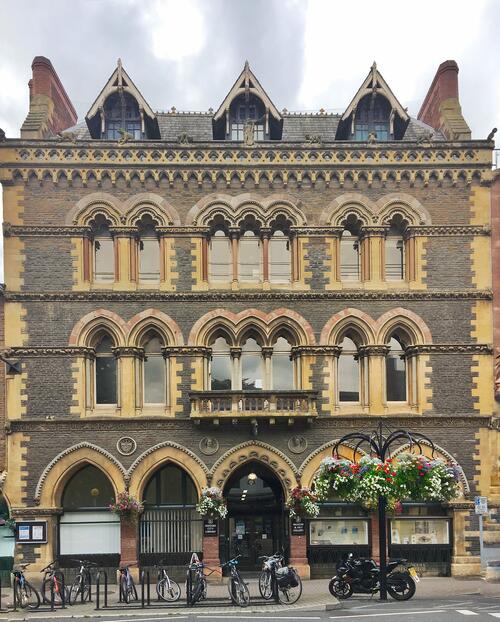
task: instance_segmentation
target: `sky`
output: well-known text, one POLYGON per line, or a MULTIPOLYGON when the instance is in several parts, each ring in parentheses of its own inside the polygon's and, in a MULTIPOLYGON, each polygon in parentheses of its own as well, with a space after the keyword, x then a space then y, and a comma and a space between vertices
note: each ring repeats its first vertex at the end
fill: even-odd
POLYGON ((401 104, 415 117, 440 62, 452 58, 459 64, 460 101, 474 138, 485 138, 494 126, 500 126, 500 0, 349 0, 147 0, 0 0, 0 126, 9 137, 16 137, 28 110, 28 87, 34 55, 49 57, 82 120, 121 57, 124 67, 154 110, 198 110, 217 109, 242 69, 246 59, 278 109, 343 112, 375 62, 401 104))

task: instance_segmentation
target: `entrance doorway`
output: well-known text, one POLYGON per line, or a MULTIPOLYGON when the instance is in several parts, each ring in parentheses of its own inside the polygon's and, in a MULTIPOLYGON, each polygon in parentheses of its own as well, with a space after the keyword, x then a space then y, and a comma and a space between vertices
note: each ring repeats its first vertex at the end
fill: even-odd
POLYGON ((259 570, 262 564, 258 558, 263 555, 269 555, 280 550, 284 550, 286 539, 283 489, 278 479, 270 469, 258 462, 249 462, 235 471, 229 479, 224 488, 224 495, 227 501, 228 513, 221 536, 221 559, 225 561, 237 555, 241 555, 239 564, 242 570, 259 570))

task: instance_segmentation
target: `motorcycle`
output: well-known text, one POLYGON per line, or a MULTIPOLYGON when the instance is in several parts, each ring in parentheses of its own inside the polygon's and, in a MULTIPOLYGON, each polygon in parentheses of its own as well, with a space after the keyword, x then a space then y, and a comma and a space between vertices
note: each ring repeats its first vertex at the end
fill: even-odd
MULTIPOLYGON (((336 575, 329 581, 329 590, 331 594, 340 600, 348 599, 354 593, 374 594, 380 590, 380 568, 373 559, 355 558, 351 552, 336 564, 336 575)), ((399 601, 409 600, 415 594, 416 584, 419 580, 415 568, 407 563, 406 559, 394 559, 387 562, 387 591, 392 598, 399 601), (395 570, 399 566, 404 570, 395 570)))

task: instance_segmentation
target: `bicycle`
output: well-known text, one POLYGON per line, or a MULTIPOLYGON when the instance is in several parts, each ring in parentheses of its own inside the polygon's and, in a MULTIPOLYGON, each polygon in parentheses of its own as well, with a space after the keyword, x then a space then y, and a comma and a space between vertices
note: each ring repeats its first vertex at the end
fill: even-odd
MULTIPOLYGON (((186 582, 187 604, 189 606, 193 606, 197 602, 206 598, 207 592, 207 583, 204 571, 205 565, 198 560, 193 560, 193 557, 188 567, 186 582), (193 572, 195 576, 194 583, 192 576, 193 572)), ((213 570, 209 573, 212 574, 213 570)))
POLYGON ((220 566, 221 568, 228 567, 230 571, 230 579, 228 583, 228 589, 232 602, 241 607, 246 607, 250 601, 250 596, 248 586, 243 579, 237 567, 238 561, 236 561, 241 557, 241 554, 220 566))
POLYGON ((275 553, 274 555, 268 556, 262 556, 257 559, 263 560, 263 567, 258 579, 259 591, 261 595, 265 600, 269 600, 273 597, 272 582, 272 569, 274 565, 275 571, 282 568, 284 559, 282 555, 275 553))
POLYGON ((14 605, 15 608, 20 607, 20 608, 37 609, 41 603, 41 599, 38 592, 26 579, 24 575, 24 570, 31 564, 27 563, 22 563, 12 570, 13 578, 14 576, 13 583, 14 605))
POLYGON ((77 602, 79 595, 81 602, 90 601, 91 597, 91 581, 90 568, 98 566, 94 563, 86 560, 72 560, 77 562, 81 566, 69 590, 69 602, 72 606, 77 602))
POLYGON ((174 602, 178 601, 181 595, 181 589, 177 582, 170 578, 166 570, 163 566, 155 566, 158 570, 157 582, 156 589, 158 598, 166 602, 174 602))
POLYGON ((129 570, 129 566, 124 566, 119 568, 120 576, 120 591, 122 599, 125 603, 129 604, 131 600, 138 601, 138 596, 136 588, 132 577, 129 570))
POLYGON ((55 560, 43 569, 40 572, 45 574, 42 581, 41 592, 42 602, 46 604, 52 602, 52 589, 54 596, 54 604, 59 605, 65 604, 68 600, 68 593, 64 585, 64 582, 59 573, 56 571, 55 566, 57 562, 55 560))

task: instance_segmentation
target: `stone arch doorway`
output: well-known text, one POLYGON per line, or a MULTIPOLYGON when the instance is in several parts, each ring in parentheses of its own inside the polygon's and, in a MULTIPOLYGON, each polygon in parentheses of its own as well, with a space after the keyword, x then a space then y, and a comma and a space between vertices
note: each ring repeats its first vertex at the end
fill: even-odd
POLYGON ((195 508, 198 498, 198 492, 195 482, 187 471, 173 461, 167 461, 159 466, 150 476, 145 485, 143 495, 144 511, 140 518, 139 537, 140 566, 148 568, 163 562, 178 571, 187 564, 193 552, 200 554, 202 547, 202 522, 195 508))
POLYGON ((280 481, 271 468, 258 461, 249 461, 237 468, 227 479, 223 489, 228 508, 228 514, 222 525, 220 544, 220 556, 222 561, 241 554, 240 565, 242 570, 254 571, 260 569, 261 563, 258 558, 262 555, 270 555, 278 550, 286 550, 288 546, 288 523, 284 510, 285 492, 280 481))

